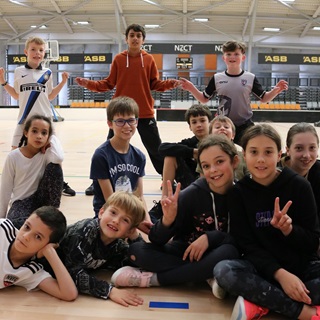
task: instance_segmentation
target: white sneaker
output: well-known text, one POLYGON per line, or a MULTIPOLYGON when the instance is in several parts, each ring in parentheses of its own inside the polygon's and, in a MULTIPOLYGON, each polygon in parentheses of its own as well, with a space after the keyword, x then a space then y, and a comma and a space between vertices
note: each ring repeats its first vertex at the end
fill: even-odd
POLYGON ((137 268, 129 267, 131 266, 127 266, 119 269, 112 275, 111 279, 111 283, 115 285, 117 287, 149 287, 150 285, 150 280, 153 274, 152 272, 144 272, 137 268))
POLYGON ((207 283, 209 284, 212 289, 213 296, 219 299, 224 299, 226 295, 227 292, 221 287, 220 287, 215 278, 210 278, 212 279, 207 279, 207 283))

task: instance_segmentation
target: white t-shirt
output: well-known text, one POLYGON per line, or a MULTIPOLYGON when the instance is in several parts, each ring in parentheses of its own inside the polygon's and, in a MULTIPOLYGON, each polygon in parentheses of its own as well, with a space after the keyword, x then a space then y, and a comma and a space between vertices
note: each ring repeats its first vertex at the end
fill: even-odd
POLYGON ((13 138, 12 145, 17 147, 23 134, 23 124, 26 118, 29 118, 31 115, 38 114, 52 118, 52 111, 48 95, 53 91, 52 71, 47 68, 32 69, 25 66, 16 67, 14 74, 14 88, 19 97, 19 107, 18 124, 15 130, 13 138), (25 112, 31 106, 31 110, 25 118, 25 112))
POLYGON ((14 285, 25 287, 29 291, 36 288, 44 279, 51 277, 49 273, 44 270, 42 265, 36 262, 31 260, 23 265, 16 268, 12 266, 9 256, 9 249, 15 239, 18 230, 14 227, 11 221, 7 219, 0 219, 0 280, 1 278, 0 289, 2 289, 14 285))
POLYGON ((0 218, 5 218, 8 210, 8 206, 17 200, 22 200, 34 194, 38 187, 41 179, 42 178, 46 167, 50 162, 58 164, 61 164, 64 156, 62 147, 60 141, 56 136, 52 135, 50 138, 51 147, 48 148, 44 154, 40 152, 31 158, 27 158, 21 153, 20 148, 10 151, 5 161, 1 177, 0 198, 0 218))

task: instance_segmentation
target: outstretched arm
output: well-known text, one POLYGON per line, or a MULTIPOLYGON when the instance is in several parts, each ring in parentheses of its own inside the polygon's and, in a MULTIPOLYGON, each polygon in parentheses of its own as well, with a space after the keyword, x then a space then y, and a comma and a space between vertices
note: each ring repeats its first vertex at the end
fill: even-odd
POLYGON ((83 87, 87 87, 88 81, 88 79, 79 77, 77 77, 76 76, 75 81, 78 85, 83 87))
POLYGON ((59 93, 65 84, 66 84, 69 77, 69 73, 67 72, 63 72, 62 75, 62 81, 55 87, 53 89, 49 95, 48 97, 50 101, 54 99, 59 93))
POLYGON ((55 249, 56 244, 49 243, 42 249, 38 252, 37 257, 39 258, 43 256, 47 259, 54 272, 56 279, 50 277, 43 280, 38 286, 41 290, 49 294, 62 300, 68 301, 72 301, 76 299, 78 294, 77 289, 69 273, 64 265, 60 259, 55 249))
POLYGON ((6 85, 2 86, 10 96, 16 100, 20 99, 19 98, 19 94, 15 91, 14 87, 13 87, 8 83, 7 82, 4 76, 5 72, 3 68, 0 68, 0 83, 1 85, 5 84, 6 85))
POLYGON ((261 98, 261 102, 265 103, 270 101, 272 100, 279 94, 283 91, 288 89, 288 82, 287 82, 284 80, 280 80, 272 90, 270 91, 265 92, 265 93, 262 99, 261 98))
POLYGON ((180 78, 180 85, 183 90, 186 90, 190 92, 194 97, 194 98, 202 103, 207 103, 208 101, 208 99, 204 97, 203 93, 196 88, 193 83, 188 80, 184 78, 180 78))

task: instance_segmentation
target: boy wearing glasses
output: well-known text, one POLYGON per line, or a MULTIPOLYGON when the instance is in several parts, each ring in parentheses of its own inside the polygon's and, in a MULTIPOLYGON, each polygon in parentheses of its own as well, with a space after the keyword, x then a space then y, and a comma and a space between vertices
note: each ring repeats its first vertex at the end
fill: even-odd
POLYGON ((147 234, 151 226, 150 218, 147 212, 147 207, 143 195, 143 181, 142 179, 145 174, 146 157, 140 150, 130 144, 131 137, 135 134, 138 122, 139 108, 136 102, 131 98, 122 96, 113 99, 110 103, 107 109, 107 120, 109 128, 113 130, 114 136, 105 142, 95 150, 91 163, 90 177, 93 181, 94 191, 93 205, 95 214, 97 216, 101 208, 111 195, 114 192, 119 190, 133 193, 143 201, 145 206, 147 218, 139 225, 139 229, 147 234))

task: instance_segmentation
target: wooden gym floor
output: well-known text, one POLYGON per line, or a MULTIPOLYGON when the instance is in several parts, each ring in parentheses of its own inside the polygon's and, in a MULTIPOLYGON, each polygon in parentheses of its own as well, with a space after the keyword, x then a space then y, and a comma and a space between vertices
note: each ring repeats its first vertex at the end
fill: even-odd
MULTIPOLYGON (((144 288, 128 289, 137 293, 144 298, 143 306, 125 308, 109 300, 102 300, 81 294, 75 302, 63 302, 40 291, 28 293, 23 288, 13 287, 0 291, 0 319, 24 320, 57 319, 61 320, 102 319, 124 320, 128 319, 137 320, 149 319, 160 320, 186 320, 190 319, 213 320, 229 320, 235 298, 230 297, 222 301, 214 298, 207 283, 193 285, 189 284, 172 287, 144 288), (184 310, 172 309, 161 309, 149 308, 149 301, 180 302, 189 302, 189 309, 184 310)), ((78 194, 74 197, 62 196, 62 202, 61 209, 66 216, 69 224, 81 219, 93 216, 92 203, 92 197, 84 194, 85 189, 90 185, 89 174, 91 157, 96 147, 105 141, 108 130, 105 109, 58 109, 59 114, 66 119, 55 124, 57 134, 62 142, 65 152, 65 159, 63 165, 65 180, 78 194)), ((18 109, 1 108, 0 127, 0 172, 1 174, 5 158, 11 147, 11 140, 17 117, 18 109)), ((153 205, 153 200, 159 200, 161 193, 160 189, 161 179, 152 166, 147 155, 146 175, 144 179, 144 193, 149 210, 153 205)), ((162 141, 168 141, 177 142, 184 138, 193 136, 186 122, 166 122, 162 121, 158 123, 162 141)), ((285 136, 292 123, 272 123, 282 136, 284 146, 285 136)), ((145 152, 137 131, 131 143, 145 152)), ((268 319, 285 319, 273 313, 263 318, 268 319)), ((110 276, 110 272, 101 272, 97 275, 108 280, 110 276)), ((320 128, 316 128, 320 135, 320 128)))

